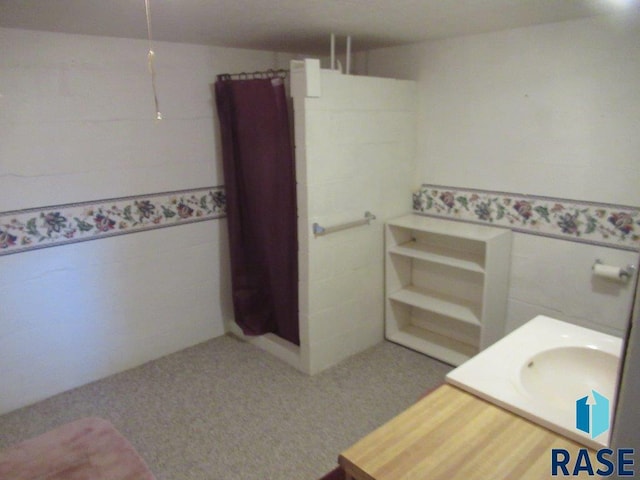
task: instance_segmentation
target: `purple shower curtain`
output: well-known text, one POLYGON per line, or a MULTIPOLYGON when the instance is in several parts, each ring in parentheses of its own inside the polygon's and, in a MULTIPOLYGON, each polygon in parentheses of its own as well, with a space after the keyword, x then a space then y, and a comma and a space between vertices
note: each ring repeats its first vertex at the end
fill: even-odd
POLYGON ((295 168, 285 92, 282 79, 218 80, 214 86, 221 132, 231 261, 232 291, 235 320, 246 335, 258 335, 271 332, 299 346, 298 306, 297 224, 295 168))

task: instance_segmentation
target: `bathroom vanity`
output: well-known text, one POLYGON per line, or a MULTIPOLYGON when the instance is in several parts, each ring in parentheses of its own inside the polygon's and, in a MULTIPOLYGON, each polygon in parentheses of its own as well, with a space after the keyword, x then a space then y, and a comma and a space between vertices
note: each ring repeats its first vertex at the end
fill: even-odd
MULTIPOLYGON (((609 400, 615 405, 615 392, 622 346, 622 339, 545 316, 539 315, 484 350, 446 376, 447 383, 342 453, 338 460, 350 480, 379 480, 422 479, 426 480, 479 479, 547 479, 552 477, 552 449, 564 449, 575 459, 581 449, 595 459, 595 450, 609 446, 608 422, 600 433, 576 427, 577 405, 591 394, 597 395, 594 405, 600 405, 599 412, 609 412, 609 400)), ((597 430, 595 419, 589 426, 597 430)), ((580 470, 586 479, 588 471, 580 470)))
MULTIPOLYGON (((499 479, 537 480, 551 478, 551 450, 555 448, 566 449, 574 459, 581 445, 450 385, 443 385, 405 411, 340 454, 339 463, 346 473, 347 480, 389 480, 412 479, 438 480, 499 479)), ((586 471, 576 478, 588 478, 586 471)))
POLYGON ((446 382, 586 446, 596 450, 609 445, 609 424, 613 423, 611 404, 615 406, 618 374, 623 345, 621 338, 545 316, 539 315, 489 347, 464 364, 447 374, 446 382), (598 405, 598 411, 608 412, 608 422, 601 420, 593 425, 593 430, 588 433, 576 427, 576 403, 579 399, 591 405, 598 405))

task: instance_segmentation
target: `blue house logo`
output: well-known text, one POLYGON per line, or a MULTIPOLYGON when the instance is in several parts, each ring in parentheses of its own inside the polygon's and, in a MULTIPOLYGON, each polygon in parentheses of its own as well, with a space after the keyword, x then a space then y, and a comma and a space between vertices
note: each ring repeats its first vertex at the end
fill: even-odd
POLYGON ((576 403, 576 428, 581 431, 591 435, 592 440, 609 429, 609 399, 592 389, 592 397, 588 395, 577 400, 576 403))
MULTIPOLYGON (((570 450, 554 447, 551 451, 551 477, 582 476, 584 472, 590 477, 597 475, 601 478, 617 474, 616 478, 620 477, 635 476, 635 462, 633 456, 635 452, 633 448, 618 448, 614 450, 609 448, 601 448, 597 452, 593 452, 586 448, 580 448, 572 460, 570 450)), ((576 400, 576 429, 590 435, 592 440, 609 429, 609 399, 592 389, 591 394, 576 400)))

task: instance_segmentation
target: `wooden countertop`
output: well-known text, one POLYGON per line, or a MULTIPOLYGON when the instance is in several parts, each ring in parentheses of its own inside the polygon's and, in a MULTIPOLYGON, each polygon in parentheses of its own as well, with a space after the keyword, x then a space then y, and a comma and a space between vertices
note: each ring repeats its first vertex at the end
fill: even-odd
MULTIPOLYGON (((396 417, 340 454, 339 463, 350 478, 357 480, 493 480, 510 479, 519 480, 561 478, 551 476, 551 448, 564 448, 571 453, 571 469, 579 449, 585 447, 450 385, 443 385, 396 417)), ((584 473, 577 478, 593 478, 584 473)))

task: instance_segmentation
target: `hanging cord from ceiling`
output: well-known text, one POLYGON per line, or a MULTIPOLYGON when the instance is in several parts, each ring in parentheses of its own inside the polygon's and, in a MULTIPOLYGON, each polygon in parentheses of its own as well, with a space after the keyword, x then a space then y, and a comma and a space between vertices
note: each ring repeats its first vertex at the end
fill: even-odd
POLYGON ((281 69, 273 70, 275 69, 270 69, 265 71, 245 72, 235 73, 229 74, 229 73, 217 75, 217 79, 221 81, 240 80, 263 79, 281 78, 284 79, 288 76, 289 70, 281 69))
POLYGON ((156 85, 155 57, 155 53, 153 49, 151 22, 150 0, 145 0, 146 17, 149 48, 147 58, 149 71, 151 75, 151 81, 153 94, 156 113, 156 120, 162 120, 162 115, 159 108, 159 104, 156 85))

